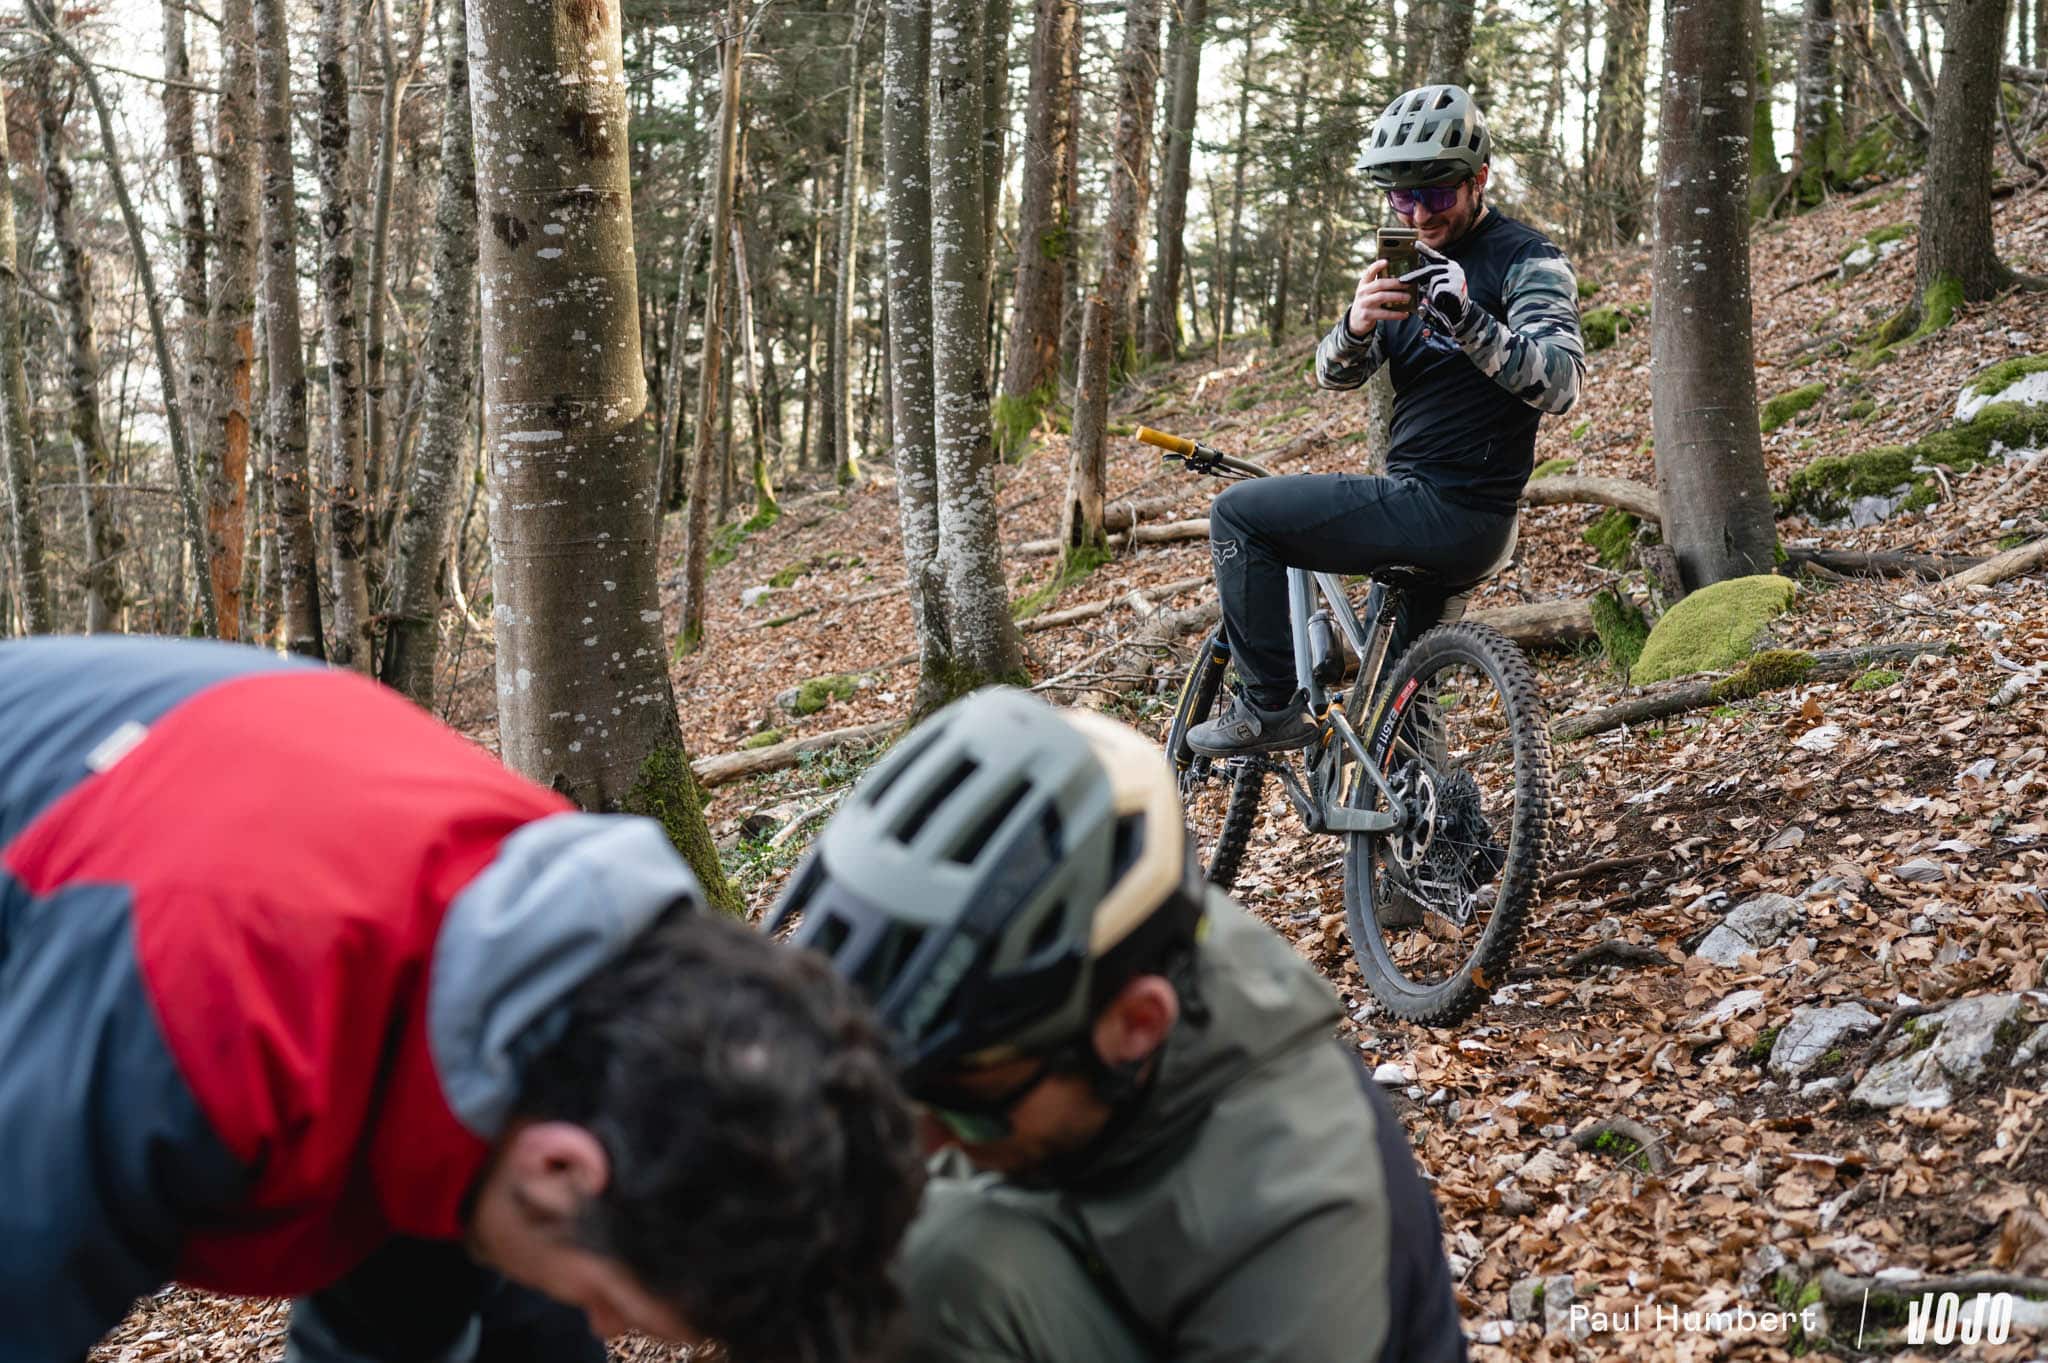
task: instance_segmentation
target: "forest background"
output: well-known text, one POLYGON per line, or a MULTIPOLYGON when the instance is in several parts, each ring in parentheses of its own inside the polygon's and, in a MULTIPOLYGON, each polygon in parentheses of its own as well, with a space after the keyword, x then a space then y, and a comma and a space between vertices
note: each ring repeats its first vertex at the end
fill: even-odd
MULTIPOLYGON (((1475 604, 1537 655, 1560 754, 1559 835, 1530 960, 1468 1033, 1442 1038, 1374 1016, 1342 938, 1330 851, 1268 812, 1239 892, 1346 993, 1348 1034, 1391 1078, 1440 1199, 1474 1338, 1507 1357, 1571 1356, 1570 1300, 1824 1301, 1840 1330, 1762 1350, 1847 1348, 1842 1316, 1880 1269, 2045 1291, 2041 1055, 2047 610, 2042 296, 2048 0, 1380 0, 1033 0, 606 3, 590 0, 172 0, 79 6, 32 0, 0 21, 7 194, 0 234, 0 633, 104 629, 241 638, 372 672, 583 804, 660 816, 726 907, 758 910, 852 780, 913 715, 982 680, 1013 680, 1156 727, 1189 645, 1212 620, 1200 487, 1126 439, 1139 421, 1205 437, 1288 471, 1368 467, 1384 450, 1388 396, 1313 393, 1309 351, 1349 294, 1385 208, 1351 168, 1364 130, 1391 94, 1428 78, 1471 85, 1498 140, 1493 205, 1551 233, 1578 267, 1590 373, 1580 410, 1544 426, 1518 561, 1475 604), (1682 602, 1763 578, 1789 584, 1738 642, 1688 665, 1736 690, 1637 672, 1643 639, 1682 602), (1965 1002, 1994 1020, 1984 1054, 1956 1060, 1918 1020, 1965 1002), (1834 1008, 1865 1010, 1814 1056, 1778 1063, 1781 1037, 1834 1008), (1930 1054, 1957 1066, 1874 1106, 1862 1081, 1930 1054), (1784 929, 1719 963, 1708 941, 1731 920, 1784 929), (1788 671, 1740 668, 1760 648, 1788 671)), ((139 1310, 106 1356, 258 1357, 277 1345, 278 1310, 173 1294, 139 1310)), ((1674 1356, 1671 1340, 1612 1337, 1603 1356, 1674 1356)))

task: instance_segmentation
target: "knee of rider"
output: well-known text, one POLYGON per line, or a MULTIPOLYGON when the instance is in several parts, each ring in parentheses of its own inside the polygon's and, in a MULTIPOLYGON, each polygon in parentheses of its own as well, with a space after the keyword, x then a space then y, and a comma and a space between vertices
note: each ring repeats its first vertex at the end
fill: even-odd
POLYGON ((928 1185, 924 1201, 906 1240, 903 1261, 903 1281, 914 1331, 940 1330, 957 1341, 964 1333, 999 1338, 1034 1332, 1031 1322, 1062 1319, 1071 1312, 1060 1304, 1076 1305, 1094 1290, 1075 1253, 1049 1224, 1028 1212, 990 1196, 985 1187, 964 1180, 938 1179, 928 1185))

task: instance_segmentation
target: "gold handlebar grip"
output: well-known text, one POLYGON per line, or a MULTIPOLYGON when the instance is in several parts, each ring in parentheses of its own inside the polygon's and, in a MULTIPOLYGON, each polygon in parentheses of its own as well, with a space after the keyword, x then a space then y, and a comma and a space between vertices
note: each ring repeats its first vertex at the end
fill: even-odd
POLYGON ((1139 426, 1135 434, 1137 439, 1143 442, 1184 457, 1193 454, 1198 446, 1194 440, 1176 436, 1149 427, 1139 426))

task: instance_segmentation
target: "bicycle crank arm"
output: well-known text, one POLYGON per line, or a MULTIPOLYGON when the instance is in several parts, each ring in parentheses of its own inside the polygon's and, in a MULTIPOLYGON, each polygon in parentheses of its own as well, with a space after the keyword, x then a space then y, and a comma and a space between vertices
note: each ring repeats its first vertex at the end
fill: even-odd
POLYGON ((1403 821, 1403 815, 1397 812, 1356 810, 1344 807, 1334 802, 1324 805, 1321 816, 1325 831, 1333 833, 1376 833, 1389 832, 1399 827, 1403 821))

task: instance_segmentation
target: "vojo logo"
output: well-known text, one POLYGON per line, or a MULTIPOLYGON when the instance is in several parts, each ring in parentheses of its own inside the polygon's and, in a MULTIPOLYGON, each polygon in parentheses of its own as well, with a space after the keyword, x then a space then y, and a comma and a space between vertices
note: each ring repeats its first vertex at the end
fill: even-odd
POLYGON ((2004 1343, 2009 1335, 2013 1311, 2013 1299, 2010 1293, 1977 1293, 1967 1302, 1956 1293, 1929 1293, 1907 1303, 1906 1341, 1911 1345, 1965 1343, 2004 1343))

